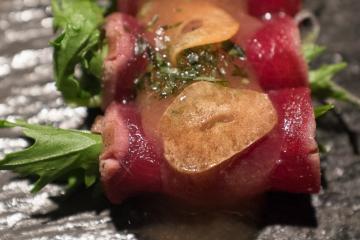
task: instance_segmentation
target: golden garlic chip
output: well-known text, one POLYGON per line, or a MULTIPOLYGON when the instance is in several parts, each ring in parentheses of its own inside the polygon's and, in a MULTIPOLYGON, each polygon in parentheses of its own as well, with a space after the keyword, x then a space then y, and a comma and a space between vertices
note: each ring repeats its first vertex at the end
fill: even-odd
POLYGON ((192 14, 192 18, 183 19, 180 26, 176 28, 176 31, 172 34, 171 39, 170 58, 172 63, 175 64, 178 55, 186 49, 222 42, 228 40, 234 36, 239 29, 239 23, 223 10, 209 3, 201 3, 199 6, 199 11, 190 5, 184 5, 183 11, 191 13, 197 12, 199 14, 192 14))
POLYGON ((154 22, 154 28, 156 29, 162 26, 169 26, 165 34, 170 38, 169 49, 169 56, 172 63, 176 64, 177 56, 186 49, 223 42, 232 38, 239 31, 239 23, 228 13, 219 7, 211 3, 204 1, 171 0, 157 0, 153 1, 150 1, 143 5, 138 16, 140 20, 145 24, 151 22, 156 15, 158 20, 154 22))
POLYGON ((165 158, 172 167, 178 171, 191 174, 201 173, 213 168, 228 160, 235 155, 242 152, 255 142, 269 133, 277 123, 277 113, 267 95, 262 93, 250 90, 228 88, 213 83, 205 82, 197 82, 187 87, 183 91, 171 104, 167 109, 161 118, 159 128, 163 142, 165 158))

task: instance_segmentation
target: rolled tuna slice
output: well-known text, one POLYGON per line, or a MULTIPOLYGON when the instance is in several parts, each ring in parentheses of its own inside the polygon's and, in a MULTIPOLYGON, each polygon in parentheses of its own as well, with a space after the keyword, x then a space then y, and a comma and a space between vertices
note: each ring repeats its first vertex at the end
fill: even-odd
MULTIPOLYGON (((207 154, 219 154, 219 150, 229 148, 230 133, 228 140, 224 134, 217 135, 224 138, 224 143, 220 140, 215 150, 209 150, 209 143, 215 143, 217 139, 211 139, 212 131, 226 131, 226 125, 235 125, 239 123, 231 123, 231 119, 226 118, 226 113, 221 113, 208 120, 212 124, 202 123, 206 128, 193 126, 188 118, 188 133, 172 138, 184 146, 170 146, 170 148, 188 148, 187 152, 171 152, 183 158, 175 162, 168 156, 169 150, 160 140, 145 134, 142 128, 141 116, 134 105, 127 105, 115 104, 111 105, 102 121, 102 133, 106 148, 100 159, 102 181, 107 195, 112 202, 117 203, 131 196, 149 192, 159 192, 191 204, 216 206, 236 204, 241 201, 270 190, 278 190, 297 193, 311 193, 318 192, 320 188, 320 180, 319 157, 314 136, 315 125, 309 90, 305 88, 271 91, 269 96, 276 111, 278 118, 277 123, 271 131, 265 134, 248 136, 262 136, 245 148, 237 151, 238 153, 221 158, 220 162, 207 162, 200 157, 188 160, 186 157, 203 151, 207 154), (198 142, 198 131, 204 131, 210 137, 207 141, 198 142), (181 143, 182 139, 191 133, 195 135, 193 140, 189 139, 187 143, 181 143)), ((174 114, 178 114, 177 108, 182 109, 182 104, 166 108, 174 114)), ((183 117, 173 121, 182 121, 187 118, 185 112, 183 117)), ((192 108, 182 110, 190 112, 192 108)), ((166 133, 172 135, 172 129, 166 133)), ((170 124, 163 127, 171 128, 170 124)), ((234 133, 238 131, 235 126, 234 133)), ((184 128, 179 127, 178 131, 184 128)), ((264 115, 264 119, 269 118, 264 115)))
POLYGON ((265 17, 265 14, 279 14, 284 13, 289 15, 290 16, 294 16, 299 12, 301 8, 302 2, 301 0, 248 0, 248 10, 251 15, 261 18, 265 17))
POLYGON ((134 105, 111 104, 108 108, 104 117, 96 123, 96 130, 102 133, 105 149, 103 153, 100 157, 100 168, 101 178, 105 192, 110 201, 114 203, 120 203, 127 198, 145 192, 159 192, 161 188, 161 181, 160 164, 161 160, 157 151, 155 151, 157 146, 150 139, 146 138, 142 129, 141 124, 140 116, 134 105))
MULTIPOLYGON (((295 22, 290 17, 277 17, 272 20, 267 22, 246 41, 245 50, 247 57, 248 66, 253 77, 257 79, 262 87, 265 91, 288 88, 307 87, 309 86, 308 79, 308 72, 307 65, 301 53, 301 46, 299 30, 295 22)), ((241 45, 242 38, 235 38, 233 39, 241 45)))
POLYGON ((280 134, 278 139, 281 143, 281 153, 271 176, 271 187, 275 190, 298 193, 317 193, 320 189, 320 162, 317 144, 315 138, 316 124, 309 88, 298 88, 296 89, 289 89, 277 91, 271 91, 269 95, 278 113, 279 121, 278 130, 280 134))
POLYGON ((136 52, 136 46, 137 40, 143 32, 143 29, 136 19, 129 15, 118 13, 114 13, 107 18, 105 27, 106 37, 108 41, 109 49, 109 53, 104 62, 104 78, 103 107, 108 106, 113 101, 117 101, 119 102, 133 98, 134 82, 137 77, 143 73, 147 65, 146 55, 136 52))
POLYGON ((120 12, 128 14, 134 16, 137 14, 140 6, 140 0, 117 0, 117 7, 120 12))

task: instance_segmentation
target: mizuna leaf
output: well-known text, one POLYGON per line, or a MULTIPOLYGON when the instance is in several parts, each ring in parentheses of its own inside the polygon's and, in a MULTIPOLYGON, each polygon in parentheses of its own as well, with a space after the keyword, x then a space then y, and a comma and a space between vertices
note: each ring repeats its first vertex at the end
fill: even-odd
MULTIPOLYGON (((344 62, 340 63, 334 64, 324 65, 317 69, 313 69, 309 71, 309 79, 313 97, 319 100, 334 100, 347 102, 352 104, 360 108, 360 99, 333 81, 334 76, 338 73, 344 70, 348 65, 344 62)), ((311 43, 305 43, 302 47, 303 54, 305 59, 309 63, 315 59, 323 53, 327 48, 311 43)))
POLYGON ((37 192, 49 183, 55 180, 61 180, 68 179, 68 182, 81 181, 85 183, 88 187, 94 184, 99 174, 98 159, 103 147, 101 135, 94 134, 89 132, 74 130, 68 130, 56 128, 49 126, 42 126, 29 124, 23 121, 9 122, 4 120, 0 120, 0 128, 5 128, 20 127, 25 135, 34 140, 34 144, 24 150, 6 155, 4 159, 0 161, 0 170, 10 170, 18 173, 24 176, 37 176, 38 178, 32 191, 37 192))
POLYGON ((54 50, 54 69, 57 88, 62 93, 65 100, 70 104, 91 107, 95 107, 100 105, 101 78, 103 65, 103 56, 102 52, 104 48, 100 29, 104 21, 104 10, 99 6, 95 0, 52 0, 52 8, 54 16, 54 28, 60 31, 59 35, 52 43, 54 50), (83 76, 79 76, 75 74, 78 65, 83 71, 83 76))
POLYGON ((347 63, 337 63, 339 64, 324 65, 318 69, 309 71, 309 75, 310 83, 312 91, 313 96, 318 99, 323 100, 330 99, 347 102, 355 105, 360 107, 360 99, 348 91, 337 84, 333 80, 334 75, 342 71, 347 67, 347 63))

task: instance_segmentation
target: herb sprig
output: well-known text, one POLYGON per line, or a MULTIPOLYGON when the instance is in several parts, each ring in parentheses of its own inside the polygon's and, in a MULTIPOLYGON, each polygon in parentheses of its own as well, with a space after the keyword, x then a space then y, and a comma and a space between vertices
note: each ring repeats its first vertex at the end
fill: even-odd
POLYGON ((54 28, 60 31, 59 36, 51 43, 54 48, 54 69, 57 88, 62 94, 66 102, 73 105, 92 107, 96 107, 100 105, 101 79, 103 62, 106 52, 106 48, 102 40, 102 34, 100 30, 104 20, 104 16, 105 9, 101 8, 94 0, 52 0, 52 8, 54 16, 54 28), (80 76, 75 72, 80 69, 81 71, 80 76))
MULTIPOLYGON (((309 80, 313 98, 321 102, 336 101, 340 101, 350 103, 355 106, 360 107, 360 99, 336 83, 333 79, 336 74, 344 70, 348 65, 344 62, 340 62, 340 63, 324 65, 321 66, 317 69, 311 69, 309 72, 309 80)), ((318 57, 325 52, 326 48, 312 43, 307 43, 303 45, 303 54, 307 62, 310 63, 318 57)), ((333 104, 328 103, 323 106, 317 107, 315 110, 315 114, 319 117, 323 115, 330 110, 334 109, 333 104)))
POLYGON ((185 50, 183 54, 179 57, 177 66, 173 66, 167 58, 166 52, 164 55, 161 51, 157 51, 148 45, 146 49, 150 62, 147 72, 143 76, 138 82, 138 86, 142 88, 144 87, 156 92, 161 97, 165 98, 177 92, 193 81, 207 81, 222 84, 226 83, 218 67, 219 60, 222 56, 214 46, 207 46, 185 50))
POLYGON ((32 125, 22 121, 11 122, 0 119, 0 128, 7 128, 20 127, 25 135, 30 138, 35 140, 34 144, 30 147, 22 151, 9 154, 0 162, 0 170, 11 170, 25 176, 32 176, 36 175, 38 178, 33 188, 32 192, 37 192, 49 183, 55 180, 67 180, 70 185, 77 185, 83 182, 88 187, 92 186, 97 180, 99 173, 98 159, 103 147, 102 140, 100 135, 84 131, 59 129, 49 126, 32 125))

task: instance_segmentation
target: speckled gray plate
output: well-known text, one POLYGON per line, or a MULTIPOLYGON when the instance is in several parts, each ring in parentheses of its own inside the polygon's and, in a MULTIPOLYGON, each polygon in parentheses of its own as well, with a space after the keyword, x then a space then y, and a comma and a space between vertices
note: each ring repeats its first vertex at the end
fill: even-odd
MULTIPOLYGON (((62 186, 50 185, 37 195, 30 195, 31 180, 20 178, 8 172, 0 172, 0 239, 10 240, 35 239, 98 239, 150 239, 159 240, 214 239, 303 240, 307 239, 320 240, 330 239, 339 240, 360 240, 360 156, 355 154, 359 145, 357 140, 360 130, 360 111, 344 105, 340 106, 341 114, 333 114, 326 117, 319 126, 319 138, 328 146, 332 147, 329 156, 322 160, 323 176, 323 191, 318 195, 313 196, 272 193, 266 196, 247 211, 202 213, 175 208, 163 198, 153 197, 133 199, 120 206, 112 206, 94 189, 82 190, 69 196, 64 194, 62 186)), ((0 118, 22 118, 34 123, 47 123, 66 128, 75 128, 86 127, 89 112, 83 108, 67 108, 55 89, 52 77, 51 62, 52 49, 47 46, 52 36, 49 0, 0 0, 0 118)), ((344 59, 350 64, 348 70, 339 76, 338 80, 355 94, 360 95, 360 40, 360 2, 356 0, 307 0, 306 7, 313 10, 320 20, 322 27, 320 42, 328 46, 329 52, 323 57, 322 62, 335 62, 344 59)), ((27 146, 26 140, 18 139, 20 133, 8 130, 0 132, 0 155, 27 146)))

